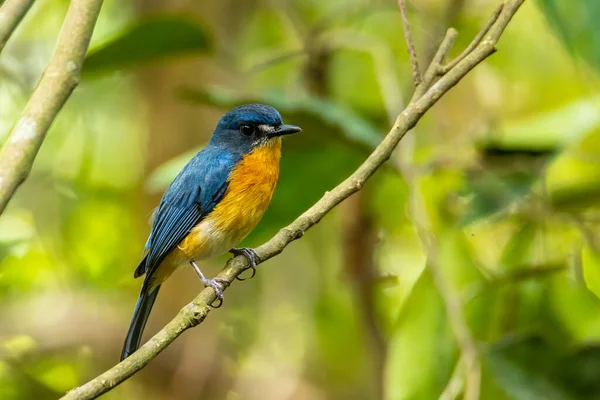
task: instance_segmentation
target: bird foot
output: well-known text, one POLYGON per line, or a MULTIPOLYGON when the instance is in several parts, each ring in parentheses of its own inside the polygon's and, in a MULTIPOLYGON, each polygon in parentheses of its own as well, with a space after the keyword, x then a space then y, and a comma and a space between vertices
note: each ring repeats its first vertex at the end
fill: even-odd
POLYGON ((225 288, 229 285, 229 281, 226 279, 217 277, 212 279, 206 278, 199 268, 193 259, 190 263, 198 275, 204 286, 212 288, 214 291, 218 301, 219 301, 217 305, 210 304, 211 307, 215 308, 219 308, 223 304, 224 296, 223 292, 225 288))
POLYGON ((210 287, 214 290, 218 300, 219 301, 217 305, 210 304, 211 307, 215 308, 219 308, 223 304, 224 296, 223 292, 224 288, 228 286, 229 282, 223 278, 214 278, 210 279, 206 279, 202 281, 205 287, 210 287))
POLYGON ((260 263, 260 258, 254 249, 250 248, 232 248, 229 252, 235 256, 242 255, 246 257, 250 264, 248 269, 252 269, 252 275, 248 278, 244 278, 236 277, 237 280, 242 281, 255 277, 257 264, 260 263))

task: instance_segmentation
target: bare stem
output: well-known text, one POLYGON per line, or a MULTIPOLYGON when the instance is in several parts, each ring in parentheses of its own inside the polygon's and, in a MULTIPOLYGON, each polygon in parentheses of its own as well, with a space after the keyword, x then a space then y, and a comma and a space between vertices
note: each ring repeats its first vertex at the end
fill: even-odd
POLYGON ((18 187, 27 177, 31 170, 34 160, 53 121, 79 82, 81 68, 87 51, 94 27, 102 5, 102 0, 72 0, 68 9, 56 47, 54 54, 38 85, 0 152, 0 214, 2 213, 18 187))
MULTIPOLYGON (((420 97, 411 102, 397 118, 393 126, 383 140, 359 168, 344 181, 327 193, 311 207, 289 225, 283 228, 267 242, 255 249, 261 261, 265 261, 281 253, 289 243, 303 236, 305 232, 320 221, 326 214, 343 201, 361 189, 369 178, 387 161, 402 138, 438 100, 474 68, 494 52, 495 46, 507 25, 524 0, 513 0, 504 7, 503 11, 484 39, 472 52, 459 62, 420 97)), ((74 389, 65 395, 62 399, 93 399, 109 391, 139 371, 186 330, 202 323, 210 311, 209 305, 215 300, 215 294, 212 288, 207 288, 181 310, 174 319, 131 356, 82 386, 74 389)), ((241 255, 230 260, 218 277, 233 283, 236 277, 249 266, 246 258, 241 255)), ((469 361, 464 359, 470 371, 469 361)))
POLYGON ((483 38, 487 33, 498 18, 504 6, 504 3, 501 3, 496 9, 492 15, 489 19, 484 27, 478 34, 464 51, 458 56, 447 64, 440 68, 440 73, 444 74, 455 66, 459 62, 469 54, 471 53, 476 46, 480 43, 483 38))
POLYGON ((0 7, 0 53, 13 33, 32 5, 35 0, 6 0, 0 7))
POLYGON ((447 31, 445 36, 441 43, 424 75, 420 85, 417 87, 413 96, 413 100, 421 97, 431 86, 438 75, 442 61, 451 49, 457 36, 457 31, 453 28, 449 28, 447 31))
POLYGON ((417 56, 411 32, 410 25, 406 9, 405 0, 398 0, 398 5, 400 10, 404 32, 406 42, 411 64, 413 80, 415 87, 419 86, 421 82, 421 75, 417 56))

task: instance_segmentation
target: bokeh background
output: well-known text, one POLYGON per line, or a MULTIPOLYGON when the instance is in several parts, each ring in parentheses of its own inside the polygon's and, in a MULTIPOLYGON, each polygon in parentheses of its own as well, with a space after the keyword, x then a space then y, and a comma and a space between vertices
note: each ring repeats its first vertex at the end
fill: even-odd
MULTIPOLYGON (((197 328, 187 332, 134 377, 106 395, 105 399, 423 399, 452 398, 447 383, 461 387, 460 353, 448 322, 444 303, 426 265, 426 256, 417 234, 408 196, 412 193, 424 207, 444 280, 464 305, 466 320, 480 350, 483 371, 481 399, 599 399, 600 395, 600 243, 598 236, 600 189, 600 4, 595 0, 527 0, 499 43, 499 52, 478 67, 432 109, 362 192, 345 202, 279 256, 261 265, 255 279, 232 286, 222 307, 197 328)), ((280 183, 269 211, 245 244, 258 246, 356 168, 383 136, 413 91, 398 6, 394 0, 223 0, 217 1, 105 0, 81 82, 53 126, 28 178, 0 219, 0 399, 54 399, 116 363, 141 282, 132 278, 149 230, 148 219, 164 188, 188 159, 206 143, 219 116, 237 104, 262 101, 279 109, 287 122, 303 126, 303 134, 285 139, 280 183)), ((38 0, 0 56, 0 141, 8 134, 50 58, 69 1, 38 0)), ((430 58, 448 25, 460 30, 453 56, 466 47, 500 1, 496 0, 411 0, 407 3, 421 64, 430 58)), ((192 270, 182 269, 163 287, 146 330, 146 338, 158 330, 203 288, 192 270)), ((202 263, 209 275, 216 275, 228 257, 202 263)))

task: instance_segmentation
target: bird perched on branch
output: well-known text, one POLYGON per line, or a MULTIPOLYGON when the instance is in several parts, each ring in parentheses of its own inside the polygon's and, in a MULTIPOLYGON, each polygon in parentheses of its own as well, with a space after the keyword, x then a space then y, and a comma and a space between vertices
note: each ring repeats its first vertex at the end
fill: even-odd
POLYGON ((259 258, 251 248, 235 248, 253 229, 262 217, 270 202, 279 176, 279 163, 281 152, 281 136, 302 131, 296 126, 283 124, 280 114, 273 107, 257 104, 250 104, 234 108, 220 119, 207 146, 191 159, 166 190, 155 213, 151 232, 146 245, 145 257, 135 271, 134 277, 145 276, 121 354, 121 360, 125 359, 139 348, 143 331, 161 285, 179 266, 189 264, 193 267, 205 287, 213 288, 221 306, 223 299, 223 290, 228 281, 217 278, 207 279, 201 271, 195 261, 230 252, 235 255, 246 255, 254 272, 259 258))

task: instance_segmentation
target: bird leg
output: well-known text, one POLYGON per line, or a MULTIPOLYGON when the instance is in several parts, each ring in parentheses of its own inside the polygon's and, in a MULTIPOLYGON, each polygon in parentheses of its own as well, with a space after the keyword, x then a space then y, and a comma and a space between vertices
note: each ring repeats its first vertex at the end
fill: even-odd
POLYGON ((236 279, 241 281, 255 277, 257 264, 261 261, 256 251, 251 248, 232 248, 229 252, 235 256, 241 255, 245 256, 248 260, 250 264, 250 269, 252 269, 252 274, 250 278, 246 278, 242 279, 243 278, 236 277, 236 279))
POLYGON ((191 260, 190 263, 198 275, 205 287, 211 287, 214 291, 219 301, 218 305, 214 306, 211 303, 211 307, 215 308, 219 308, 223 303, 224 296, 223 291, 225 287, 229 285, 228 280, 223 278, 218 278, 218 277, 210 279, 206 278, 196 263, 195 260, 191 260))

